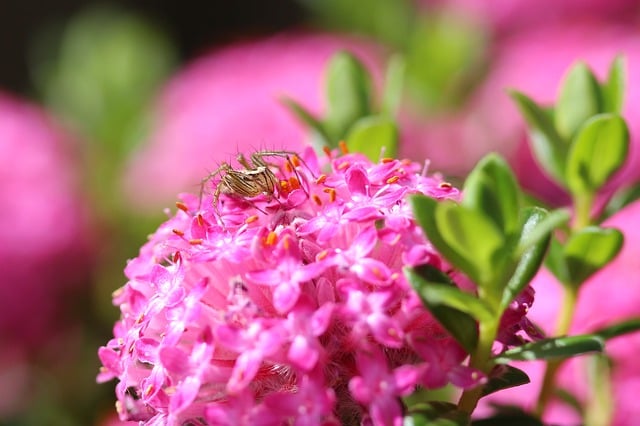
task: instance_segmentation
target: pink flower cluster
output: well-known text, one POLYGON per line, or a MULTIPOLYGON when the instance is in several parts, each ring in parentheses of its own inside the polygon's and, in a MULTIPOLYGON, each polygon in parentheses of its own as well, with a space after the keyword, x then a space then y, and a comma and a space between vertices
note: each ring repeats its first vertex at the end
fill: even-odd
MULTIPOLYGON (((462 364, 467 355, 426 310, 401 271, 405 265, 431 264, 444 270, 448 267, 423 235, 405 198, 415 192, 439 199, 459 199, 459 191, 437 176, 426 176, 415 163, 387 158, 375 164, 361 155, 329 153, 319 160, 309 148, 302 156, 274 155, 262 158, 273 165, 273 175, 280 182, 273 189, 251 199, 231 193, 216 180, 201 202, 196 195, 183 195, 177 213, 162 225, 125 269, 129 282, 113 295, 122 313, 114 329, 115 338, 98 351, 103 367, 98 377, 100 383, 117 377, 117 407, 122 420, 137 420, 145 424, 281 425, 352 424, 401 425, 403 412, 398 399, 419 386, 434 388, 450 383, 463 389, 483 382, 482 374, 462 364)), ((246 175, 247 181, 255 182, 268 176, 259 168, 246 175)))

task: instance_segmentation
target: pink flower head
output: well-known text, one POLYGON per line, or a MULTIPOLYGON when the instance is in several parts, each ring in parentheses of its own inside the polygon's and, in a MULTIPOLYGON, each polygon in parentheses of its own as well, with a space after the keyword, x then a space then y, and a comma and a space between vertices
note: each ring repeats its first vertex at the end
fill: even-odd
POLYGON ((156 119, 149 138, 133 157, 125 182, 132 205, 154 211, 172 201, 174 194, 185 191, 194 191, 200 180, 215 164, 227 161, 237 153, 258 150, 300 149, 309 132, 280 101, 282 97, 290 97, 314 113, 322 113, 324 98, 322 84, 326 66, 331 56, 339 50, 346 50, 356 55, 379 80, 381 67, 379 48, 363 40, 327 34, 292 32, 252 41, 241 42, 215 50, 197 59, 174 77, 161 94, 157 107, 156 119))
POLYGON ((43 111, 34 106, 0 92, 0 222, 4 225, 0 231, 1 280, 0 285, 0 347, 6 348, 15 345, 32 347, 41 345, 45 339, 64 329, 62 319, 66 317, 64 303, 87 275, 89 263, 87 212, 80 195, 75 161, 70 148, 68 135, 64 134, 43 111))
POLYGON ((195 195, 183 195, 178 212, 162 225, 125 269, 129 281, 114 297, 122 315, 114 330, 115 338, 98 351, 103 367, 99 381, 117 377, 118 409, 123 420, 136 419, 146 424, 179 424, 190 421, 232 425, 281 424, 317 425, 369 419, 376 425, 401 423, 402 412, 397 399, 418 386, 442 386, 449 382, 467 388, 483 378, 463 365, 466 355, 429 314, 401 272, 406 259, 419 263, 444 264, 415 222, 405 195, 420 193, 439 199, 459 199, 459 191, 436 176, 421 175, 419 164, 389 158, 374 164, 362 155, 330 153, 320 161, 309 148, 301 156, 273 155, 266 157, 279 184, 255 197, 223 192, 214 196, 222 178, 213 179, 201 203, 195 195), (393 239, 384 231, 392 225, 393 239))

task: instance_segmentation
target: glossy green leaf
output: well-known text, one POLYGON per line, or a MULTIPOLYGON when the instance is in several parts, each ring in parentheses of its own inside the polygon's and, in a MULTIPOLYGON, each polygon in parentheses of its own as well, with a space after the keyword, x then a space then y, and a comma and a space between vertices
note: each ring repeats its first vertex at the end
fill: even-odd
POLYGON ((396 123, 392 119, 385 115, 378 115, 361 118, 352 126, 346 138, 346 142, 348 147, 351 152, 358 152, 364 154, 373 162, 378 162, 381 157, 395 157, 397 152, 398 140, 398 131, 396 123))
POLYGON ((625 88, 626 84, 625 61, 622 56, 618 56, 613 61, 609 70, 608 78, 604 85, 601 86, 604 103, 603 112, 607 112, 621 114, 624 103, 625 88))
POLYGON ((459 310, 446 305, 434 298, 424 298, 422 290, 436 283, 440 285, 447 285, 453 289, 457 289, 446 274, 432 266, 428 265, 421 265, 416 267, 404 269, 404 274, 408 281, 412 286, 421 296, 423 302, 427 308, 438 321, 461 345, 468 352, 473 352, 477 344, 478 334, 477 323, 471 316, 459 310))
POLYGON ((578 286, 588 279, 591 275, 615 258, 622 247, 624 238, 622 233, 618 230, 613 228, 602 228, 591 226, 582 229, 573 234, 568 240, 564 247, 563 254, 568 269, 569 277, 567 284, 578 286))
POLYGON ((448 402, 438 401, 428 401, 411 407, 411 409, 404 419, 403 426, 467 426, 470 421, 468 413, 459 410, 456 405, 448 402))
POLYGON ((452 249, 448 245, 443 238, 439 230, 435 220, 435 212, 439 202, 432 198, 421 195, 409 196, 409 201, 412 207, 413 214, 416 220, 427 236, 430 242, 435 246, 439 253, 443 256, 453 265, 459 269, 464 271, 468 271, 474 268, 472 263, 452 249))
POLYGON ((604 348, 604 339, 594 335, 575 335, 541 340, 510 349, 506 351, 494 358, 494 362, 501 364, 507 364, 513 361, 525 361, 540 360, 563 359, 591 352, 601 352, 604 348))
POLYGON ((504 247, 505 241, 500 231, 490 219, 480 212, 452 202, 439 202, 434 214, 437 227, 442 239, 449 248, 465 259, 470 267, 468 270, 463 269, 477 285, 493 282, 499 273, 498 265, 506 259, 496 255, 504 247))
POLYGON ((583 62, 579 62, 572 66, 565 78, 561 86, 559 97, 556 104, 554 117, 555 121, 555 126, 561 136, 567 140, 571 140, 580 127, 591 117, 601 112, 603 103, 601 98, 600 87, 594 75, 587 65, 583 62))
POLYGON ((319 152, 323 146, 331 147, 332 148, 337 146, 337 141, 332 140, 326 131, 323 124, 306 109, 296 101, 287 97, 282 97, 281 101, 303 124, 310 128, 311 131, 316 133, 317 137, 313 140, 318 141, 318 146, 315 147, 319 152))
POLYGON ((324 121, 326 131, 332 139, 338 141, 344 138, 349 128, 360 118, 371 115, 371 98, 372 88, 369 75, 363 64, 355 56, 343 50, 332 57, 329 64, 326 77, 327 114, 324 121))
POLYGON ((402 97, 404 85, 404 80, 406 69, 406 64, 404 58, 398 54, 391 56, 386 69, 384 89, 382 103, 382 112, 390 117, 396 117, 402 97))
POLYGON ((520 191, 516 179, 506 161, 497 154, 487 154, 476 166, 471 172, 465 181, 462 205, 466 206, 473 210, 481 212, 493 221, 497 227, 504 235, 509 236, 518 232, 519 228, 520 191))
POLYGON ((530 383, 530 379, 525 372, 517 368, 507 365, 496 365, 489 375, 487 383, 482 387, 482 395, 483 397, 501 390, 519 386, 530 383))
POLYGON ((528 220, 523 228, 523 232, 518 247, 520 251, 526 250, 530 247, 539 243, 540 241, 548 238, 552 231, 568 223, 571 215, 568 209, 558 209, 543 215, 541 209, 537 208, 538 211, 535 214, 535 221, 533 216, 529 222, 528 220))
POLYGON ((626 334, 640 331, 640 317, 636 317, 595 331, 592 333, 601 337, 606 340, 621 336, 626 334))
POLYGON ((515 91, 511 91, 510 95, 517 105, 528 125, 532 150, 536 158, 538 163, 549 176, 561 186, 565 186, 565 161, 568 149, 568 143, 560 135, 555 128, 553 121, 550 115, 532 100, 522 93, 515 91))
POLYGON ((566 180, 568 188, 574 193, 594 193, 622 166, 626 159, 629 142, 629 135, 626 123, 622 117, 612 114, 601 114, 587 121, 577 134, 567 158, 566 173, 566 180))
POLYGON ((535 275, 539 269, 543 261, 549 243, 552 227, 548 228, 543 224, 549 215, 547 211, 536 207, 524 209, 524 224, 522 227, 522 232, 521 239, 528 238, 533 232, 537 232, 538 228, 544 226, 547 228, 546 236, 539 238, 532 244, 528 245, 519 260, 515 270, 508 282, 502 296, 501 307, 505 310, 509 305, 527 285, 535 275))

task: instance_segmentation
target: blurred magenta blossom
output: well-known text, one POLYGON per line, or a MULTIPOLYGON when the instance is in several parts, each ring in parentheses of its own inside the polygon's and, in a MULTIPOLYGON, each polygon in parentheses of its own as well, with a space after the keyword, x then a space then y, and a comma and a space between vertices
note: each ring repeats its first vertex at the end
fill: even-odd
POLYGON ((565 0, 559 1, 545 0, 421 0, 422 4, 426 6, 436 5, 450 9, 479 21, 491 28, 499 34, 519 32, 537 27, 569 21, 579 20, 584 22, 593 23, 605 19, 620 21, 625 20, 630 22, 637 19, 640 11, 640 4, 635 0, 565 0))
MULTIPOLYGON (((587 333, 639 315, 640 309, 640 228, 637 221, 640 216, 640 202, 635 202, 604 222, 602 226, 619 228, 624 234, 625 240, 624 247, 616 259, 589 279, 581 288, 570 334, 587 333)), ((606 353, 613 358, 612 380, 613 384, 613 426, 634 426, 640 416, 640 406, 637 401, 637 393, 640 388, 640 365, 637 360, 640 349, 640 332, 607 341, 606 353)), ((561 286, 549 271, 543 269, 530 284, 536 291, 536 303, 527 316, 542 327, 547 334, 552 335, 562 299, 561 286)), ((510 404, 516 404, 530 409, 541 385, 544 364, 540 363, 521 363, 518 367, 524 369, 531 376, 531 384, 498 393, 490 400, 510 404)), ((574 393, 584 402, 593 390, 593 386, 587 382, 587 359, 582 357, 570 360, 564 364, 557 380, 558 386, 574 393)), ((580 419, 574 411, 566 405, 557 402, 550 405, 544 420, 551 424, 578 424, 580 419)))
POLYGON ((78 171, 68 135, 61 131, 44 112, 34 106, 5 94, 0 94, 0 220, 4 225, 0 231, 0 256, 3 260, 1 267, 0 298, 2 305, 0 312, 0 346, 11 344, 34 346, 42 344, 44 339, 51 338, 64 328, 65 304, 86 276, 89 264, 87 250, 89 241, 87 211, 80 194, 77 178, 78 171))
POLYGON ((153 211, 170 203, 176 193, 195 190, 201 178, 223 161, 227 161, 240 152, 264 150, 300 149, 309 138, 308 131, 280 101, 283 96, 291 97, 313 113, 322 112, 324 101, 322 90, 323 74, 329 59, 337 50, 346 49, 361 59, 380 81, 380 48, 363 40, 335 35, 293 32, 254 41, 241 42, 215 50, 195 60, 169 82, 158 102, 155 124, 146 143, 134 154, 125 183, 132 205, 153 211))
MULTIPOLYGON (((640 121, 636 118, 640 117, 640 32, 625 26, 606 25, 592 26, 565 23, 561 25, 522 33, 499 44, 487 78, 478 89, 465 109, 449 119, 452 123, 440 123, 432 129, 427 129, 422 138, 434 139, 433 144, 437 143, 436 136, 442 141, 453 141, 465 154, 454 160, 461 162, 468 156, 480 155, 480 150, 491 148, 510 156, 512 165, 523 186, 546 199, 557 204, 563 200, 562 191, 545 177, 533 160, 525 141, 526 137, 525 123, 514 103, 507 94, 506 89, 515 89, 526 94, 539 103, 550 105, 555 102, 562 77, 574 61, 583 60, 589 64, 600 79, 604 78, 613 59, 619 54, 625 57, 628 78, 624 111, 631 132, 631 144, 627 162, 622 171, 616 175, 608 188, 614 188, 640 179, 640 121)), ((442 152, 448 152, 448 148, 443 148, 442 152)))
MULTIPOLYGON (((119 379, 116 390, 121 418, 155 425, 180 424, 199 417, 215 425, 329 424, 369 422, 374 425, 401 425, 403 413, 398 398, 408 394, 418 385, 436 389, 448 383, 463 389, 482 383, 483 374, 464 365, 466 354, 428 312, 403 275, 402 267, 429 264, 445 272, 450 268, 435 251, 415 222, 406 196, 421 193, 439 199, 459 199, 459 191, 436 175, 426 177, 420 164, 388 158, 376 164, 357 153, 318 158, 309 147, 300 159, 267 158, 279 167, 274 176, 280 183, 277 191, 249 199, 221 194, 217 198, 214 184, 201 204, 195 195, 183 195, 178 212, 162 225, 125 269, 129 282, 115 294, 114 302, 120 307, 121 317, 114 329, 115 337, 98 352, 103 365, 98 381, 119 379)), ((502 327, 501 340, 511 341, 526 313, 517 302, 502 327)), ((526 294, 522 303, 531 304, 532 293, 526 294)))

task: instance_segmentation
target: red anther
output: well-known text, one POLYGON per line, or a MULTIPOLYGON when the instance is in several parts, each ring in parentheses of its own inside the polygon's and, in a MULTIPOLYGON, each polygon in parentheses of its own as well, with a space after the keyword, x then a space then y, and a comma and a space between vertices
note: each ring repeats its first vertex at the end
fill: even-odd
POLYGON ((247 217, 247 219, 245 221, 246 224, 249 224, 255 222, 259 219, 258 215, 254 215, 247 217))
POLYGON ((332 154, 330 148, 326 146, 323 146, 323 151, 327 156, 330 159, 332 159, 332 154))
POLYGON ((176 229, 172 229, 172 232, 176 235, 180 237, 183 237, 185 235, 183 231, 176 229))
POLYGON ((381 163, 389 163, 395 161, 395 159, 394 158, 386 157, 381 159, 381 163))
POLYGON ((336 200, 337 194, 335 189, 333 188, 324 188, 323 191, 324 192, 328 194, 329 194, 329 200, 330 202, 334 202, 336 200))
POLYGON ((284 165, 285 171, 288 173, 292 173, 293 171, 293 169, 291 163, 292 162, 286 161, 284 165))
POLYGON ((321 174, 316 180, 316 184, 318 184, 319 185, 324 183, 327 179, 327 175, 325 174, 321 174))
POLYGON ((179 201, 175 203, 176 207, 181 210, 185 212, 187 212, 189 211, 188 206, 184 203, 179 201))
POLYGON ((179 251, 175 251, 172 257, 172 259, 174 263, 177 263, 182 260, 181 259, 182 257, 180 252, 179 251))
POLYGON ((289 178, 289 182, 288 183, 291 191, 297 189, 301 188, 301 186, 299 180, 294 176, 293 176, 289 178))
POLYGON ((400 178, 400 177, 396 175, 391 177, 385 182, 388 184, 392 184, 397 182, 400 178))
POLYGON ((203 239, 199 238, 195 238, 197 239, 190 239, 189 242, 190 245, 199 245, 203 243, 203 239))
POLYGON ((338 145, 340 150, 342 154, 348 154, 349 152, 346 142, 343 140, 341 140, 338 145))
POLYGON ((320 261, 324 259, 328 256, 329 252, 328 250, 324 250, 320 252, 316 255, 316 261, 320 261))
POLYGON ((270 231, 266 238, 265 239, 265 244, 268 246, 272 246, 276 244, 277 240, 277 235, 274 231, 270 231))
POLYGON ((445 189, 451 189, 453 187, 451 183, 447 182, 441 182, 439 185, 440 188, 445 189))
POLYGON ((347 161, 343 161, 337 168, 339 170, 343 170, 349 167, 350 165, 351 164, 347 161))
POLYGON ((198 225, 198 226, 203 227, 205 223, 205 221, 202 215, 200 214, 199 213, 196 217, 196 218, 198 225))
POLYGON ((299 158, 297 155, 293 155, 291 158, 291 163, 292 163, 294 167, 300 167, 301 163, 299 158))
POLYGON ((323 205, 322 204, 322 201, 318 195, 317 194, 313 194, 312 197, 313 201, 319 206, 323 205))

